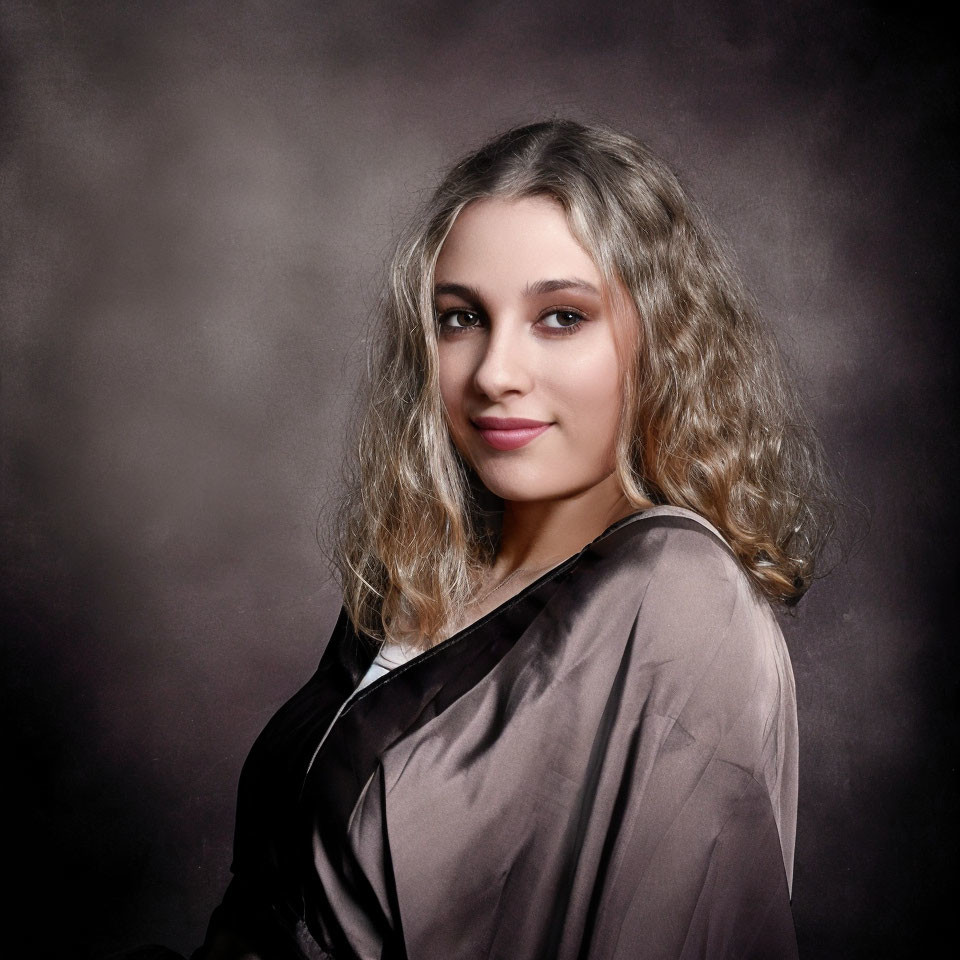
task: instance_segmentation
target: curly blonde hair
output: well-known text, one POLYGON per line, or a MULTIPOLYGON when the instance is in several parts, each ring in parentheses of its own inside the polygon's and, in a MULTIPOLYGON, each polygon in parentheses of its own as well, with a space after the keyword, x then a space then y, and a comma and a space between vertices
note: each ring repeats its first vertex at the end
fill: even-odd
POLYGON ((758 590, 773 604, 794 605, 809 587, 832 522, 833 495, 821 446, 803 411, 775 341, 704 218, 669 168, 639 140, 598 126, 555 119, 511 129, 455 164, 398 244, 380 309, 376 314, 354 448, 345 465, 345 493, 337 515, 334 556, 346 610, 358 632, 382 641, 397 623, 417 624, 422 647, 437 643, 446 624, 471 601, 498 548, 498 504, 452 444, 440 396, 433 277, 438 253, 459 212, 470 202, 487 197, 551 197, 563 206, 572 232, 592 256, 608 282, 619 281, 632 298, 642 328, 637 347, 626 361, 624 402, 617 444, 617 474, 627 498, 640 509, 652 503, 690 507, 722 531, 758 590))

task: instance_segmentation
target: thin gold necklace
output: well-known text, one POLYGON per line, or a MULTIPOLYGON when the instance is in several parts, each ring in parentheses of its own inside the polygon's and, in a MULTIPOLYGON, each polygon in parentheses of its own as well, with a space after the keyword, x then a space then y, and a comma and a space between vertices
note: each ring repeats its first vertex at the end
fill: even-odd
POLYGON ((563 555, 551 559, 547 564, 537 568, 523 567, 518 568, 509 574, 482 596, 472 601, 473 604, 478 605, 480 604, 520 574, 525 572, 532 573, 537 573, 545 571, 555 565, 560 560, 564 559, 563 555))

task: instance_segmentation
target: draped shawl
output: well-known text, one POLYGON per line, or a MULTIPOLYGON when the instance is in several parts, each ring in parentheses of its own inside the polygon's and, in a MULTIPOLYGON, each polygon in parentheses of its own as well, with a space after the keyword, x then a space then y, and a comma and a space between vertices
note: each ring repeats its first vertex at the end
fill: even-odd
POLYGON ((794 680, 785 643, 775 617, 717 531, 697 514, 680 508, 658 507, 623 518, 582 549, 481 619, 350 697, 376 652, 371 641, 354 630, 343 609, 314 676, 273 718, 255 743, 241 775, 231 883, 196 960, 246 956, 232 942, 267 960, 621 960, 675 958, 788 958, 797 955, 790 904, 796 817, 797 737, 794 680))

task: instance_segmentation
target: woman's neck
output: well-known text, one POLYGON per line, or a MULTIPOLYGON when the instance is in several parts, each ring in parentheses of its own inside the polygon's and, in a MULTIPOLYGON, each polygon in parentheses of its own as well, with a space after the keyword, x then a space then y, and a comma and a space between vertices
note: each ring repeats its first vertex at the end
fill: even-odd
MULTIPOLYGON (((501 540, 496 559, 479 586, 475 599, 459 611, 434 642, 439 642, 472 623, 518 593, 548 570, 579 551, 617 520, 653 504, 648 502, 639 506, 630 502, 615 482, 615 474, 580 497, 562 501, 524 502, 505 502, 501 540)), ((403 631, 398 623, 390 632, 389 640, 419 646, 423 640, 416 631, 403 631)))
POLYGON ((602 482, 579 496, 560 500, 530 501, 505 501, 501 537, 496 559, 491 569, 491 579, 506 576, 519 568, 538 569, 558 563, 563 559, 576 553, 616 521, 643 508, 630 502, 620 487, 615 474, 611 474, 602 482))

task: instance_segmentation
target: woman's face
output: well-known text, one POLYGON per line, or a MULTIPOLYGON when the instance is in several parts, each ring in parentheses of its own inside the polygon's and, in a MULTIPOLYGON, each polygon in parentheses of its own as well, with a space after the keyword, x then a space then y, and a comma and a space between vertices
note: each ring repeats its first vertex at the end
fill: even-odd
POLYGON ((536 501, 583 496, 611 475, 615 466, 615 440, 622 395, 615 332, 637 328, 606 292, 599 269, 569 230, 563 208, 551 198, 537 197, 520 199, 490 198, 472 202, 460 213, 441 250, 435 272, 441 393, 454 443, 488 489, 506 501, 536 501), (533 421, 533 426, 515 430, 511 418, 533 421))

